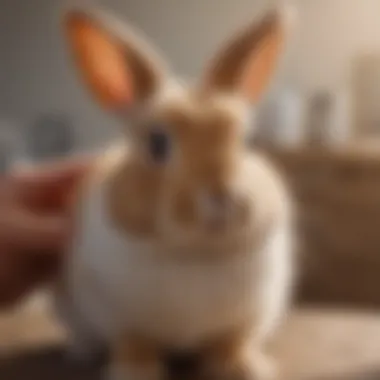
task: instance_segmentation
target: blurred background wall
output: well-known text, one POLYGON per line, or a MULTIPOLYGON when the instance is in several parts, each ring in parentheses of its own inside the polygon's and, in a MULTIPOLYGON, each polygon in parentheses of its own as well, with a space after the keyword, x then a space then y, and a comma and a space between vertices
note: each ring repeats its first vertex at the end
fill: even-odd
MULTIPOLYGON (((73 126, 76 149, 91 149, 117 135, 118 129, 112 119, 96 107, 80 85, 68 60, 59 27, 59 11, 64 2, 59 0, 0 0, 0 121, 2 130, 9 128, 23 132, 43 113, 55 113, 65 115, 73 126)), ((272 89, 287 83, 308 92, 321 88, 338 88, 350 80, 350 67, 353 56, 362 52, 380 50, 380 0, 296 0, 299 10, 299 24, 288 54, 282 65, 272 89)), ((169 58, 180 75, 193 76, 197 74, 206 60, 225 36, 273 2, 269 0, 104 0, 99 2, 116 11, 142 29, 169 58)))

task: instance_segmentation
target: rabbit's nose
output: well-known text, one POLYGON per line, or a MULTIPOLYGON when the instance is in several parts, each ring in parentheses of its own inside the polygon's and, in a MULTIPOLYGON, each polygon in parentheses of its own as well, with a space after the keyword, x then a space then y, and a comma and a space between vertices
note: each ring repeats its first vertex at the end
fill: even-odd
POLYGON ((224 189, 225 190, 209 191, 201 193, 200 201, 199 205, 201 214, 205 223, 210 227, 215 228, 221 228, 225 226, 229 220, 233 217, 235 205, 235 201, 236 197, 232 192, 224 189))

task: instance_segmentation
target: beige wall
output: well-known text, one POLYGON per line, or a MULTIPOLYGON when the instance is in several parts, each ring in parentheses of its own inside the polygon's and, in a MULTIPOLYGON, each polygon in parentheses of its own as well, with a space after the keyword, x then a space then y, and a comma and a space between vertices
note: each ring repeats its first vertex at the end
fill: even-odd
MULTIPOLYGON (((57 24, 61 0, 0 0, 0 111, 2 116, 23 125, 27 124, 39 113, 45 111, 62 111, 72 116, 80 144, 89 147, 98 145, 117 133, 117 129, 110 119, 93 105, 76 80, 68 63, 57 24)), ((380 0, 299 0, 300 18, 297 36, 277 78, 277 83, 288 82, 310 89, 322 86, 340 86, 348 77, 349 60, 357 52, 380 47, 380 0)), ((180 74, 193 75, 197 73, 206 59, 220 41, 237 26, 246 21, 260 9, 268 4, 270 0, 110 0, 101 2, 120 12, 124 17, 143 29, 167 55, 180 74)))
POLYGON ((298 84, 311 89, 318 87, 342 86, 349 79, 351 60, 357 54, 376 51, 380 51, 380 0, 299 0, 299 7, 300 11, 299 30, 293 49, 292 65, 289 69, 290 77, 298 84))

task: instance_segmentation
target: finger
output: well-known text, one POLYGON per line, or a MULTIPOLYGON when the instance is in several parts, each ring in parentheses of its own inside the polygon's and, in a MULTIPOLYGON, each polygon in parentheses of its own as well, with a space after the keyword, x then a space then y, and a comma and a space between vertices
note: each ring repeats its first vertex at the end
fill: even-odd
POLYGON ((15 260, 14 256, 10 253, 8 247, 4 247, 4 243, 0 249, 0 288, 4 288, 4 284, 7 284, 12 276, 13 276, 14 262, 15 260))
POLYGON ((68 231, 67 221, 64 218, 56 216, 42 216, 29 213, 23 210, 13 210, 6 218, 3 222, 1 227, 2 229, 1 233, 3 237, 14 249, 22 251, 23 250, 30 252, 41 251, 50 251, 54 252, 61 249, 67 239, 68 231))
POLYGON ((5 260, 6 268, 2 273, 0 264, 0 308, 11 306, 18 302, 21 298, 37 287, 45 284, 53 280, 58 273, 61 265, 61 259, 60 255, 39 254, 25 256, 25 251, 8 250, 4 251, 0 251, 0 259, 3 252, 5 257, 9 259, 5 260))
POLYGON ((3 308, 10 307, 14 305, 22 299, 22 297, 27 295, 38 283, 35 279, 31 277, 26 273, 16 271, 13 275, 8 281, 1 283, 2 285, 0 288, 0 307, 3 308))
POLYGON ((18 182, 23 185, 24 184, 33 186, 41 184, 49 184, 58 180, 76 177, 81 175, 86 171, 93 161, 93 159, 89 157, 83 156, 55 162, 45 163, 38 167, 31 167, 19 168, 13 173, 18 182))
POLYGON ((17 195, 17 199, 24 204, 38 207, 44 204, 59 203, 62 199, 67 197, 72 188, 83 178, 91 166, 93 159, 84 157, 81 159, 78 158, 67 161, 48 164, 38 168, 33 168, 26 170, 20 170, 12 174, 12 179, 14 190, 17 195))
POLYGON ((9 304, 16 298, 20 288, 25 286, 29 281, 26 277, 23 272, 24 268, 23 262, 20 263, 17 256, 14 252, 9 250, 9 247, 4 247, 0 252, 0 307, 3 307, 9 304))
POLYGON ((8 178, 2 177, 0 177, 0 205, 9 204, 10 200, 13 199, 13 194, 11 182, 8 178))

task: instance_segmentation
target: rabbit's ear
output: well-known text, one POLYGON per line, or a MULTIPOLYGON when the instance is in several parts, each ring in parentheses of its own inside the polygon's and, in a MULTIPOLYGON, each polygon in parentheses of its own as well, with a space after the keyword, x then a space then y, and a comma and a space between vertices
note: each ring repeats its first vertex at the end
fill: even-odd
POLYGON ((64 19, 64 26, 70 49, 80 73, 85 83, 97 100, 105 107, 112 110, 122 107, 131 105, 146 98, 154 92, 160 84, 164 73, 163 65, 156 55, 146 46, 144 41, 138 39, 133 31, 129 31, 110 15, 98 10, 90 10, 77 8, 66 11, 64 19))
POLYGON ((246 97, 253 102, 257 102, 261 95, 268 85, 270 80, 273 75, 283 47, 291 21, 294 19, 294 12, 293 8, 287 8, 276 9, 270 12, 259 22, 255 22, 244 29, 232 38, 214 58, 205 74, 204 80, 202 84, 206 89, 225 91, 235 91, 246 97))

